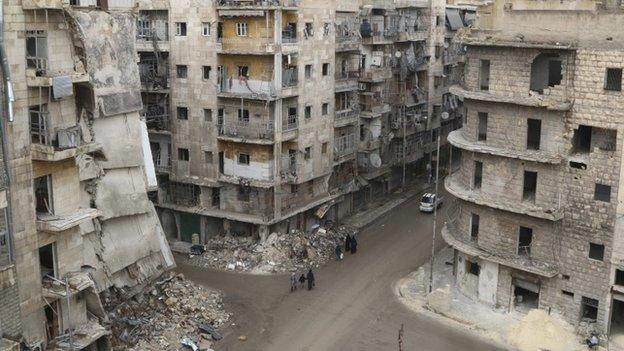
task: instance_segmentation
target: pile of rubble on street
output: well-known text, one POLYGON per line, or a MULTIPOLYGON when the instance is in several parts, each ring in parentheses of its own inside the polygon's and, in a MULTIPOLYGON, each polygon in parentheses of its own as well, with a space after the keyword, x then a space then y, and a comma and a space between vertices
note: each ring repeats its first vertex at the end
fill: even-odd
POLYGON ((242 237, 222 236, 211 238, 204 247, 206 251, 200 255, 189 255, 188 263, 198 266, 217 269, 243 271, 258 274, 279 273, 304 270, 310 267, 317 267, 334 258, 336 244, 344 248, 344 240, 347 234, 354 235, 357 231, 349 226, 340 225, 328 229, 319 228, 309 233, 295 230, 285 234, 275 233, 270 234, 264 242, 248 236, 242 237))
POLYGON ((221 338, 217 329, 226 323, 230 316, 224 310, 221 294, 217 291, 204 288, 185 279, 182 274, 169 273, 163 276, 161 280, 147 287, 141 292, 130 298, 122 298, 120 293, 116 296, 110 295, 105 297, 105 303, 111 325, 113 350, 181 350, 186 346, 190 350, 210 350, 212 342, 221 338))

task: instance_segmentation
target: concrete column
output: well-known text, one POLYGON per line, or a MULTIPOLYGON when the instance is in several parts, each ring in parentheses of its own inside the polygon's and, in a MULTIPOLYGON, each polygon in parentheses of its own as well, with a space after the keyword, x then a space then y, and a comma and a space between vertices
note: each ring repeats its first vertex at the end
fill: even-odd
POLYGON ((269 226, 267 225, 258 225, 258 232, 261 244, 262 243, 263 243, 267 240, 269 233, 269 226))
POLYGON ((223 228, 226 236, 230 236, 231 235, 230 228, 230 221, 227 219, 223 219, 223 228))
POLYGON ((205 244, 207 240, 207 217, 203 216, 201 216, 200 219, 200 244, 205 244))
POLYGON ((181 241, 181 227, 180 223, 181 221, 180 216, 178 212, 175 211, 173 212, 175 221, 176 229, 176 236, 178 241, 181 241))

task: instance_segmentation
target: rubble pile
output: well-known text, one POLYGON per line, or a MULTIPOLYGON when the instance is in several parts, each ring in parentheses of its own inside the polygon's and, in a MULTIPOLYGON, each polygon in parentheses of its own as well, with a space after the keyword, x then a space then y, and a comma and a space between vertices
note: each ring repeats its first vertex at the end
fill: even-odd
POLYGON ((130 298, 122 298, 123 294, 110 295, 105 298, 105 303, 111 325, 113 350, 180 350, 184 344, 195 350, 209 350, 213 341, 222 338, 217 330, 229 319, 230 315, 224 311, 221 294, 217 291, 204 288, 185 279, 182 274, 170 273, 157 282, 130 298))
POLYGON ((356 229, 346 226, 336 226, 328 229, 320 228, 309 233, 295 230, 285 234, 275 233, 270 234, 264 242, 250 237, 236 237, 228 236, 211 238, 205 246, 206 251, 201 255, 189 255, 188 263, 198 266, 217 269, 242 271, 259 274, 280 273, 291 271, 297 271, 321 265, 330 260, 335 258, 335 248, 339 243, 344 249, 344 240, 347 234, 352 235, 356 233, 356 229))

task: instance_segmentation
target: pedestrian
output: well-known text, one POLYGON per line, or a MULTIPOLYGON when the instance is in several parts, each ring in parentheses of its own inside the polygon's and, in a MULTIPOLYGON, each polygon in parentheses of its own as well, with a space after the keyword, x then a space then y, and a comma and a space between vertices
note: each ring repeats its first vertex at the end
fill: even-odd
POLYGON ((345 252, 351 251, 350 250, 351 237, 348 233, 345 238, 345 252))
POLYGON ((306 278, 304 274, 302 273, 300 277, 299 278, 300 287, 303 289, 304 288, 304 284, 306 280, 306 278))
POLYGON ((315 285, 315 278, 311 268, 310 268, 307 274, 308 288, 308 290, 311 290, 315 285))
POLYGON ((430 183, 431 183, 432 179, 432 168, 431 163, 427 163, 426 167, 427 179, 428 179, 427 182, 430 183))
POLYGON ((290 288, 291 292, 294 292, 296 290, 297 286, 297 280, 296 273, 293 271, 290 276, 290 288))
POLYGON ((337 244, 335 248, 335 251, 337 260, 341 260, 343 259, 343 255, 342 248, 340 244, 337 244))
POLYGON ((351 252, 351 254, 355 254, 357 250, 357 241, 354 235, 351 240, 350 246, 351 252))

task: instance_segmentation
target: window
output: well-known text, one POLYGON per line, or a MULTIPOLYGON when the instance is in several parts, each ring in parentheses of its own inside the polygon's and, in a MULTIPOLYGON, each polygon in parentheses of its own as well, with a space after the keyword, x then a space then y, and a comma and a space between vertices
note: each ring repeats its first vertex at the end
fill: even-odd
POLYGON ((247 23, 243 23, 245 22, 241 23, 236 23, 236 32, 237 36, 247 36, 248 34, 248 30, 247 23))
POLYGON ((217 207, 217 208, 220 207, 220 189, 218 188, 212 188, 212 206, 217 207))
POLYGON ((305 38, 311 37, 314 35, 313 24, 312 22, 307 22, 305 23, 304 34, 305 38))
POLYGON ((475 161, 474 164, 473 185, 473 189, 480 189, 482 184, 482 175, 483 163, 480 161, 475 161))
POLYGON ((297 193, 298 189, 298 185, 296 184, 291 184, 290 188, 290 192, 293 194, 297 193))
POLYGON ((306 147, 304 150, 304 158, 305 160, 309 160, 311 157, 311 147, 306 147))
POLYGON ((331 28, 331 24, 326 22, 323 25, 323 36, 325 37, 329 36, 331 28))
POLYGON ((248 78, 249 76, 249 70, 248 66, 244 65, 240 66, 237 66, 238 76, 248 78))
POLYGON ((39 177, 34 179, 34 188, 36 203, 36 213, 53 213, 52 190, 52 178, 49 174, 45 176, 39 177))
POLYGON ((622 85, 622 68, 607 68, 606 70, 605 77, 604 90, 615 91, 621 91, 622 85))
POLYGON ((535 201, 536 190, 537 180, 537 172, 528 171, 524 171, 523 194, 523 200, 528 201, 535 201))
POLYGON ((529 257, 531 252, 531 246, 533 234, 532 228, 527 228, 521 226, 519 230, 518 248, 517 253, 518 255, 525 256, 529 257))
POLYGON ((476 241, 477 241, 479 232, 479 223, 480 219, 479 215, 473 213, 472 215, 471 213, 471 225, 470 236, 471 240, 476 241))
POLYGON ((578 129, 574 130, 573 141, 575 151, 585 153, 590 152, 591 148, 592 130, 592 126, 580 125, 578 129))
POLYGON ((488 117, 488 113, 480 112, 478 114, 478 133, 477 140, 480 141, 486 141, 487 139, 487 133, 488 117))
POLYGON ((181 161, 189 161, 190 157, 189 150, 185 148, 178 148, 178 160, 181 161))
POLYGON ((213 152, 209 151, 204 151, 204 157, 205 163, 210 164, 214 163, 213 162, 213 152))
POLYGON ((212 110, 210 109, 203 109, 204 121, 207 122, 212 122, 212 110))
POLYGON ((176 74, 177 78, 186 79, 188 74, 188 69, 186 65, 176 65, 176 74))
POLYGON ((325 143, 322 143, 322 154, 326 154, 327 152, 328 147, 328 143, 327 142, 323 142, 325 143))
POLYGON ((244 123, 249 123, 249 110, 245 109, 239 109, 238 112, 238 121, 244 123))
POLYGON ((184 22, 177 22, 175 23, 176 29, 176 36, 186 36, 187 34, 187 24, 184 22))
POLYGON ((224 122, 224 110, 223 108, 219 108, 218 110, 217 123, 218 126, 223 126, 224 122))
POLYGON ((559 55, 550 53, 541 53, 535 57, 531 65, 530 90, 542 94, 546 88, 555 86, 561 84, 562 76, 562 63, 559 55))
POLYGON ((239 153, 238 156, 238 163, 240 164, 249 165, 250 163, 250 158, 249 154, 241 153, 239 153))
POLYGON ((601 244, 591 243, 589 245, 589 258, 592 259, 596 260, 603 261, 604 257, 604 245, 601 244))
POLYGON ((598 311, 599 302, 598 300, 582 296, 581 303, 581 318, 585 318, 596 322, 598 311))
POLYGON ((186 107, 177 107, 176 112, 177 110, 177 118, 181 120, 188 120, 188 108, 186 107))
POLYGON ((527 119, 527 149, 534 150, 540 150, 541 133, 541 120, 535 119, 527 119))
POLYGON ((611 188, 610 186, 597 183, 595 185, 594 200, 598 201, 609 202, 610 202, 611 188))
POLYGON ((622 270, 616 269, 615 276, 615 284, 618 285, 624 285, 624 271, 622 270))
POLYGON ((47 120, 48 114, 47 108, 47 104, 41 104, 39 105, 34 105, 29 107, 30 127, 31 142, 37 144, 48 145, 50 142, 48 134, 47 120))
POLYGON ((239 185, 238 198, 239 201, 242 201, 246 202, 250 201, 250 188, 247 186, 239 185))
POLYGON ((329 63, 323 63, 322 68, 322 75, 324 76, 328 76, 329 74, 329 67, 330 69, 329 63))
POLYGON ((202 22, 202 36, 210 36, 211 34, 211 23, 207 22, 202 22))
POLYGON ((328 114, 329 104, 327 103, 323 103, 322 106, 322 115, 324 115, 324 116, 328 114))
POLYGON ((310 64, 306 65, 305 66, 305 78, 307 79, 311 79, 312 77, 312 65, 308 65, 310 64))
POLYGON ((203 66, 202 68, 203 78, 204 80, 208 80, 210 79, 211 67, 212 66, 203 66))
POLYGON ((488 60, 480 60, 480 64, 479 79, 480 89, 485 91, 489 90, 490 72, 490 61, 488 60))
POLYGON ((478 264, 469 260, 465 259, 466 265, 466 272, 470 274, 478 276, 480 272, 480 268, 478 264))
POLYGON ((570 297, 574 297, 574 293, 571 292, 566 290, 561 290, 562 295, 568 296, 570 297))
POLYGON ((40 30, 30 30, 26 32, 26 59, 27 67, 35 69, 38 71, 45 71, 47 67, 48 50, 47 49, 47 35, 46 31, 40 30))
POLYGON ((311 106, 305 106, 304 115, 306 119, 307 119, 311 118, 311 114, 312 108, 311 106))

